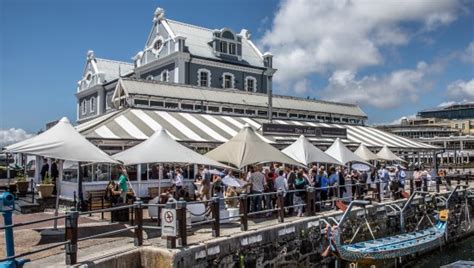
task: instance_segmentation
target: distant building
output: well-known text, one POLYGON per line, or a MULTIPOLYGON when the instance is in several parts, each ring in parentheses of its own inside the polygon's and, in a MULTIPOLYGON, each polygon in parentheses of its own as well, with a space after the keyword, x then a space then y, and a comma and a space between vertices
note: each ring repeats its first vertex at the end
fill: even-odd
POLYGON ((464 104, 455 104, 448 106, 437 108, 432 109, 428 109, 418 112, 417 117, 424 118, 452 119, 474 119, 474 103, 468 103, 464 104))

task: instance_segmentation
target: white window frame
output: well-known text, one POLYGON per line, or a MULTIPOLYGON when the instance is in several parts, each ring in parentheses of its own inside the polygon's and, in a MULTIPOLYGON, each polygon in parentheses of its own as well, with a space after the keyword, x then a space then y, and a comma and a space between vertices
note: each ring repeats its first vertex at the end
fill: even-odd
POLYGON ((96 112, 95 111, 95 107, 94 107, 96 104, 96 99, 94 96, 90 98, 89 103, 90 101, 90 105, 89 109, 90 113, 96 112))
POLYGON ((160 81, 165 82, 169 82, 169 71, 167 70, 163 70, 160 74, 160 81), (166 79, 163 79, 163 75, 166 74, 166 79))
POLYGON ((82 101, 81 110, 81 114, 84 115, 87 113, 86 102, 86 101, 84 98, 82 101))
POLYGON ((203 72, 207 73, 207 76, 208 82, 206 87, 211 87, 211 71, 207 69, 201 68, 199 70, 198 68, 197 75, 197 82, 198 86, 201 86, 201 73, 203 72))
POLYGON ((248 85, 248 81, 251 80, 252 80, 254 84, 253 85, 254 89, 250 92, 257 92, 257 79, 255 77, 251 76, 246 76, 245 79, 245 83, 244 87, 245 91, 249 91, 248 85))
POLYGON ((235 89, 235 78, 234 74, 233 74, 229 72, 224 72, 222 75, 222 88, 226 88, 225 85, 225 76, 230 76, 232 77, 231 82, 231 87, 229 88, 234 89, 235 89))

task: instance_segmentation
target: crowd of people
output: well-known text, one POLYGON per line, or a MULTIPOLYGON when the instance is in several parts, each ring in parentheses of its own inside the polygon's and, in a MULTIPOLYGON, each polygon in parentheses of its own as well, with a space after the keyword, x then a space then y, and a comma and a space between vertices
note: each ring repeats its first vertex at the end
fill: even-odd
MULTIPOLYGON (((378 194, 376 181, 380 183, 382 198, 402 198, 401 192, 406 188, 407 173, 402 165, 389 166, 381 165, 366 171, 350 170, 344 166, 314 165, 310 168, 283 166, 274 164, 269 166, 258 165, 246 167, 247 172, 236 173, 232 170, 218 171, 201 166, 196 174, 194 182, 191 187, 185 185, 185 177, 181 168, 177 167, 173 170, 169 170, 166 174, 172 185, 165 194, 178 200, 182 198, 189 201, 194 200, 209 201, 212 197, 217 196, 230 208, 235 208, 239 206, 238 198, 232 198, 244 194, 251 195, 247 207, 249 212, 265 212, 265 216, 270 216, 277 207, 277 193, 280 191, 284 198, 285 212, 289 215, 303 216, 307 200, 307 194, 314 194, 315 205, 320 209, 333 208, 336 204, 336 200, 350 201, 356 199, 364 199, 369 193, 378 194), (314 187, 315 191, 310 193, 305 190, 309 187, 314 187)), ((128 189, 126 181, 127 175, 125 168, 119 168, 120 175, 118 181, 109 185, 112 193, 124 201, 128 189)), ((422 166, 414 169, 412 176, 417 190, 421 190, 423 181, 430 181, 432 177, 429 171, 422 166)))

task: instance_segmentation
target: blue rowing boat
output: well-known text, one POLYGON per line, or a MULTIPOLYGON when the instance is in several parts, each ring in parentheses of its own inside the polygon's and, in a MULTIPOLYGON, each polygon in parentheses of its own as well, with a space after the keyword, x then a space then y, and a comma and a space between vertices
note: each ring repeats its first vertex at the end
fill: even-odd
POLYGON ((444 210, 439 213, 438 221, 435 226, 424 230, 383 238, 376 239, 352 244, 341 245, 341 238, 338 228, 332 230, 334 239, 332 242, 335 249, 335 252, 341 259, 349 261, 374 260, 390 259, 409 255, 418 252, 432 249, 441 245, 445 242, 445 232, 447 225, 448 210, 444 210))

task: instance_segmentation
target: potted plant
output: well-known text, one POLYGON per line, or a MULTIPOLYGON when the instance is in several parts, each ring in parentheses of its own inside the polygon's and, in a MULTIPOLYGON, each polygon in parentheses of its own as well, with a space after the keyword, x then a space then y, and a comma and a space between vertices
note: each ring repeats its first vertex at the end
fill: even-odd
POLYGON ((18 174, 16 178, 15 177, 17 188, 17 189, 19 196, 26 196, 27 191, 28 193, 29 181, 27 181, 27 176, 26 176, 22 174, 18 174))
POLYGON ((52 180, 51 178, 47 173, 41 184, 38 184, 38 190, 40 199, 41 198, 46 198, 51 197, 55 186, 52 182, 52 180))

